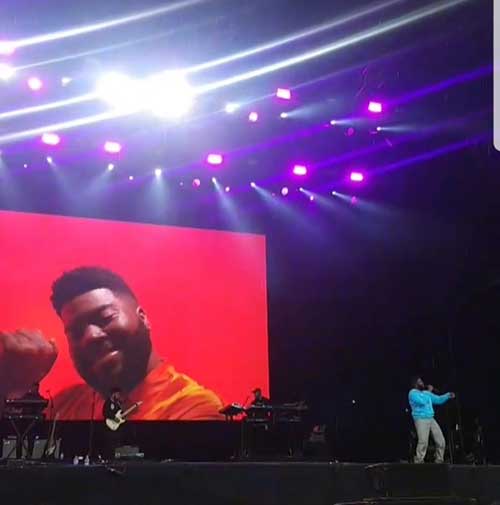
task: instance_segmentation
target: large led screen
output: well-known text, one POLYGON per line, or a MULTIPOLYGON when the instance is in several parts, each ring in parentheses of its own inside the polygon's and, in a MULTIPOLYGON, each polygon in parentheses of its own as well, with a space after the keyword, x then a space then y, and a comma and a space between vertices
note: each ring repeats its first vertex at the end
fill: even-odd
POLYGON ((46 414, 64 420, 103 419, 103 401, 116 389, 120 390, 126 406, 143 402, 129 417, 136 420, 202 420, 221 419, 220 409, 225 403, 244 402, 255 387, 261 387, 265 395, 269 390, 265 237, 259 235, 2 211, 0 217, 0 394, 9 398, 36 395, 37 383, 41 395, 52 400, 46 414))

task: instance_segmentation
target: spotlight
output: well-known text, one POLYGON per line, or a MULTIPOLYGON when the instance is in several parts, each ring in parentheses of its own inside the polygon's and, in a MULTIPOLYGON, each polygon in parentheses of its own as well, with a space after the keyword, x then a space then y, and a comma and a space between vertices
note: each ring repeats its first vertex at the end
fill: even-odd
POLYGON ((42 142, 45 144, 49 145, 54 146, 59 144, 61 139, 60 138, 58 134, 54 133, 44 133, 41 138, 42 142))
POLYGON ((125 113, 137 112, 143 105, 141 102, 141 91, 140 83, 123 74, 112 72, 102 76, 98 81, 95 90, 96 95, 102 100, 115 109, 125 113))
POLYGON ((284 119, 288 118, 288 114, 287 112, 283 112, 281 113, 280 114, 280 118, 284 119))
POLYGON ((382 102, 370 101, 368 105, 368 110, 373 113, 381 113, 383 109, 382 102))
POLYGON ((39 91, 43 86, 43 82, 37 77, 30 77, 27 82, 29 88, 33 91, 39 91))
POLYGON ((230 102, 225 105, 225 112, 230 114, 235 112, 239 107, 239 104, 231 102, 230 102))
POLYGON ((288 187, 283 187, 281 190, 281 195, 283 196, 287 196, 289 192, 289 191, 288 187))
POLYGON ((378 132, 382 131, 382 127, 378 126, 376 128, 377 133, 378 132))
POLYGON ((113 163, 109 163, 107 166, 107 170, 109 171, 113 171, 115 167, 115 166, 113 163))
POLYGON ((193 104, 194 100, 194 92, 182 72, 178 71, 166 71, 146 79, 143 86, 143 100, 146 107, 155 115, 166 118, 179 118, 189 111, 193 104))
POLYGON ((49 164, 52 164, 53 162, 53 158, 49 156, 48 157, 47 155, 46 160, 49 164))
POLYGON ((226 193, 230 192, 230 188, 231 187, 227 186, 226 185, 225 190, 226 193))
POLYGON ((307 173, 307 167, 303 165, 294 165, 293 169, 293 173, 298 176, 305 176, 307 173))
POLYGON ((335 191, 332 191, 331 194, 332 196, 336 196, 339 194, 335 191))
POLYGON ((15 74, 15 68, 10 65, 4 63, 0 63, 0 79, 6 81, 13 77, 15 74))
POLYGON ((63 86, 67 86, 72 80, 72 78, 65 76, 61 78, 61 85, 63 86))
POLYGON ((4 56, 8 56, 12 55, 15 51, 16 47, 14 42, 3 40, 1 41, 0 42, 0 55, 4 56))
POLYGON ((251 112, 250 112, 248 116, 248 120, 251 122, 257 122, 259 118, 259 116, 257 112, 253 111, 251 112))
POLYGON ((201 184, 201 180, 199 178, 195 178, 192 183, 193 187, 197 188, 200 187, 201 184))
POLYGON ((284 88, 278 88, 276 91, 276 96, 281 99, 288 100, 292 99, 291 98, 291 93, 290 89, 284 88))
POLYGON ((23 166, 25 169, 28 168, 28 164, 26 162, 23 166))
POLYGON ((154 170, 154 174, 156 177, 160 177, 162 174, 162 169, 158 167, 154 170))
POLYGON ((309 199, 312 203, 315 199, 314 195, 310 195, 309 198, 309 199))
POLYGON ((250 184, 251 187, 255 189, 257 187, 256 183, 252 181, 250 184))
POLYGON ((131 181, 135 180, 134 179, 134 177, 135 176, 131 175, 127 178, 131 181))
POLYGON ((116 154, 121 152, 122 148, 121 144, 117 142, 113 141, 106 141, 103 147, 105 152, 112 154, 116 154))
POLYGON ((223 157, 221 154, 215 153, 211 153, 207 156, 206 160, 208 164, 215 165, 221 165, 223 162, 223 157))
POLYGON ((331 121, 330 119, 330 124, 331 126, 335 126, 337 123, 338 122, 334 119, 332 119, 331 121))
POLYGON ((364 179, 364 174, 360 172, 351 172, 350 175, 350 180, 353 182, 362 182, 364 179))
POLYGON ((304 188, 303 187, 299 187, 299 191, 302 192, 304 192, 304 188))
POLYGON ((212 177, 211 180, 213 184, 217 184, 217 179, 214 177, 212 177))

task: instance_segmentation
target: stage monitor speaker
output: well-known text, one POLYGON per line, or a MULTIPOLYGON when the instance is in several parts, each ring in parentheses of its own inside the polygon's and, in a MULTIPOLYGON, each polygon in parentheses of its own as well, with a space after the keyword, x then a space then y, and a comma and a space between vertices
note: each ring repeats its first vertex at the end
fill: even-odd
POLYGON ((144 459, 144 453, 140 452, 138 447, 126 445, 116 448, 115 453, 115 459, 144 459))
POLYGON ((389 464, 383 463, 368 466, 366 469, 371 480, 375 493, 380 496, 391 497, 412 497, 451 496, 451 490, 449 472, 448 466, 444 464, 389 464))

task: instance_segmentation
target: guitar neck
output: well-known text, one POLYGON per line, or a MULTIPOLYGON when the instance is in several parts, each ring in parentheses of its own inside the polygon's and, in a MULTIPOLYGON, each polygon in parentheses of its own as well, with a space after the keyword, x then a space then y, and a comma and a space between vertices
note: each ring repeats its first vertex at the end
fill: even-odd
POLYGON ((136 403, 134 404, 122 413, 122 417, 125 417, 132 412, 138 407, 138 404, 136 403))

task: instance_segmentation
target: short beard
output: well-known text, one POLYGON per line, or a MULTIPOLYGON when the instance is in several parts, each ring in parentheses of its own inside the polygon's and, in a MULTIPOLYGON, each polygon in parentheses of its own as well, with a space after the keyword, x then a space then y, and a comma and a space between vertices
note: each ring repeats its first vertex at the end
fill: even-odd
POLYGON ((88 373, 78 365, 78 361, 73 357, 73 361, 79 374, 86 383, 104 397, 108 396, 111 389, 117 387, 125 393, 132 391, 146 377, 148 364, 152 349, 149 329, 141 319, 138 328, 135 334, 131 339, 134 344, 134 349, 124 349, 124 357, 123 368, 117 377, 102 380, 88 373))

